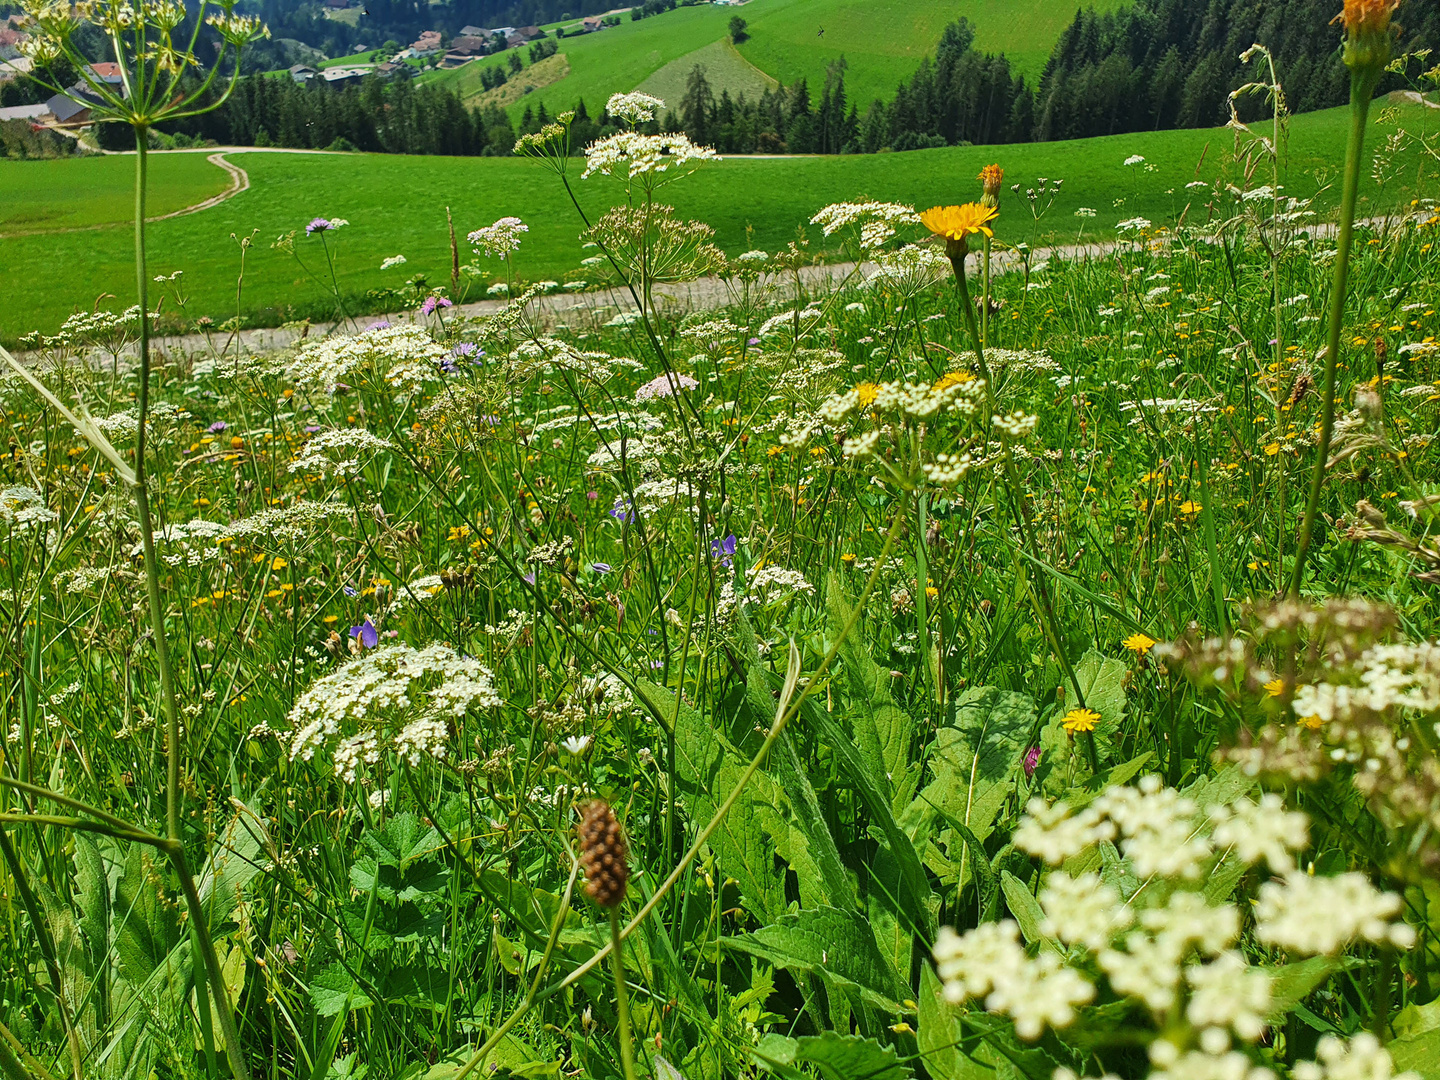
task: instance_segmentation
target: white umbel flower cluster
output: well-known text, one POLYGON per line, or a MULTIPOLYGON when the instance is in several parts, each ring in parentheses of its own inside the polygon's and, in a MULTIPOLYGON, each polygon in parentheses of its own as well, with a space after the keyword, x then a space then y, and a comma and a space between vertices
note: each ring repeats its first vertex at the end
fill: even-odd
POLYGON ((478 253, 490 257, 506 257, 518 250, 523 236, 530 229, 519 217, 507 216, 499 219, 491 225, 475 230, 468 234, 468 240, 478 253))
POLYGON ((660 110, 666 106, 664 100, 642 92, 613 93, 607 102, 606 110, 611 116, 635 125, 652 121, 660 110))
MULTIPOLYGON (((1247 1080, 1250 1058, 1229 1052, 1231 1037, 1254 1043, 1262 1037, 1274 1008, 1272 974, 1249 963, 1235 947, 1241 935, 1240 909, 1233 903, 1213 904, 1197 889, 1221 860, 1249 867, 1265 863, 1279 876, 1262 885, 1253 911, 1258 942, 1302 955, 1333 955, 1356 940, 1408 949, 1415 941, 1414 930, 1399 921, 1403 899, 1377 890, 1360 873, 1316 878, 1296 872, 1294 853, 1308 844, 1308 818, 1286 810, 1279 797, 1243 798, 1202 811, 1197 801, 1149 776, 1134 787, 1113 787, 1080 811, 1033 799, 1013 837, 1016 847, 1055 866, 1116 841, 1127 866, 1118 873, 1050 871, 1037 895, 1044 917, 1037 932, 1068 947, 1078 975, 1099 968, 1113 993, 1142 1002, 1160 1021, 1179 1006, 1200 1040, 1201 1051, 1182 1058, 1172 1045, 1156 1063, 1166 1076, 1247 1080)), ((1013 923, 986 924, 962 937, 942 929, 934 954, 947 1001, 983 998, 988 1009, 1010 1015, 1025 1038, 1038 1038, 1037 1016, 1058 1027, 1055 994, 1030 993, 1052 1003, 1042 1008, 999 989, 1010 980, 1056 980, 1062 960, 1054 947, 1028 960, 1013 923)), ((1068 1000, 1078 1004, 1090 998, 1066 991, 1068 1000)))
POLYGON ((1122 902, 1118 892, 1095 873, 1085 873, 1076 878, 1062 872, 1049 874, 1038 900, 1046 916, 1041 932, 1066 944, 1081 944, 1095 952, 1107 946, 1118 932, 1129 927, 1134 921, 1134 911, 1122 902))
POLYGON ((1010 920, 982 925, 962 936, 946 926, 940 929, 933 952, 947 1000, 956 1003, 983 996, 986 1009, 1013 1017, 1017 1034, 1026 1039, 1036 1040, 1047 1025, 1063 1028, 1075 1020, 1075 1007, 1092 1001, 1096 990, 1081 974, 1067 967, 1054 952, 1043 952, 1031 959, 1020 943, 1017 923, 1010 920))
POLYGON ((824 237, 829 237, 843 228, 860 225, 860 246, 867 251, 877 249, 894 236, 898 226, 919 224, 919 217, 913 207, 902 204, 870 201, 862 203, 837 203, 826 206, 811 219, 811 223, 821 225, 824 237))
POLYGON ((394 449, 394 444, 362 428, 348 428, 319 432, 306 442, 298 455, 289 463, 288 471, 310 473, 326 476, 342 476, 351 474, 359 467, 361 460, 381 451, 394 449))
POLYGON ((361 734, 347 739, 336 752, 337 775, 353 778, 356 761, 373 762, 378 756, 379 735, 373 748, 363 736, 365 732, 379 732, 394 721, 406 721, 394 741, 396 750, 417 764, 422 754, 437 758, 445 756, 436 744, 448 738, 446 717, 462 717, 471 706, 496 707, 503 703, 493 685, 491 672, 475 659, 463 656, 449 646, 437 643, 418 649, 402 644, 390 645, 357 657, 314 683, 296 700, 289 717, 295 732, 290 740, 290 759, 311 760, 317 750, 347 727, 360 726, 361 734))
POLYGON ((585 150, 586 164, 582 179, 597 173, 631 179, 644 175, 659 174, 691 164, 718 158, 713 148, 697 146, 685 134, 647 135, 631 131, 618 133, 596 142, 585 150))
POLYGON ((298 386, 334 393, 339 385, 358 372, 372 370, 380 374, 389 385, 416 392, 427 382, 438 379, 440 364, 450 356, 448 349, 434 341, 425 328, 414 324, 378 324, 357 335, 342 335, 304 343, 290 367, 290 373, 298 386))
POLYGON ((1394 922, 1404 910, 1402 897, 1377 890, 1361 873, 1346 873, 1331 877, 1313 877, 1296 872, 1282 881, 1267 881, 1260 889, 1255 909, 1256 935, 1262 942, 1302 954, 1331 955, 1357 939, 1407 949, 1415 944, 1415 931, 1406 924, 1394 922))
POLYGON ((1302 718, 1316 717, 1324 723, 1348 719, 1358 712, 1382 713, 1394 709, 1411 709, 1427 712, 1440 711, 1440 644, 1421 642, 1372 646, 1363 653, 1356 667, 1361 685, 1322 683, 1297 687, 1292 704, 1295 715, 1302 718))

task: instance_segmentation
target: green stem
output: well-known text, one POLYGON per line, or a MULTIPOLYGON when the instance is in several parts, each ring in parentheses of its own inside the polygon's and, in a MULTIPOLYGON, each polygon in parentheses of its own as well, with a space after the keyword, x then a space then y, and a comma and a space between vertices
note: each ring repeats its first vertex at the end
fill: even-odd
POLYGON ((1321 431, 1308 499, 1296 548, 1294 568, 1288 593, 1298 599, 1325 477, 1334 423, 1337 374, 1356 207, 1369 105, 1379 76, 1379 72, 1367 67, 1353 69, 1351 75, 1351 126, 1348 139, 1335 267, 1330 303, 1321 431))
POLYGON ((148 163, 148 128, 137 125, 135 129, 137 160, 135 184, 135 229, 134 242, 137 296, 140 317, 139 344, 140 367, 137 412, 137 431, 133 487, 140 530, 152 630, 161 686, 162 706, 165 712, 167 769, 166 782, 166 836, 176 842, 180 837, 181 804, 179 787, 180 753, 179 721, 156 557, 146 469, 146 448, 151 366, 145 221, 148 163))
POLYGON ((611 956, 615 985, 618 1033, 625 1080, 635 1080, 634 1061, 631 1026, 625 980, 619 909, 618 904, 609 910, 612 946, 611 956))

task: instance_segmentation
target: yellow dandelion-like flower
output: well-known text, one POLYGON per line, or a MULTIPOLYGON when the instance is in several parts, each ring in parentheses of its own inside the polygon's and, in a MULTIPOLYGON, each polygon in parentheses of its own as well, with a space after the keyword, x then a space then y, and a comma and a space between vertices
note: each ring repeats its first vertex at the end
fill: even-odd
POLYGON ((1067 713, 1062 720, 1062 725, 1067 733, 1072 735, 1078 732, 1093 732, 1101 718, 1097 712, 1087 708, 1077 708, 1067 713))
POLYGON ((854 387, 854 390, 857 395, 859 402, 862 406, 869 406, 875 401, 879 391, 879 386, 872 382, 863 382, 854 387))
POLYGON ((1124 639, 1122 643, 1123 647, 1133 652, 1138 656, 1144 656, 1156 645, 1156 641, 1147 635, 1137 632, 1124 639))
POLYGON ((958 206, 934 207, 921 213, 921 223, 934 234, 952 240, 962 240, 973 234, 982 234, 993 238, 993 232, 989 225, 998 214, 998 209, 978 203, 968 203, 958 206))
POLYGON ((1344 0, 1344 9, 1339 18, 1350 33, 1383 32, 1389 29, 1392 15, 1399 5, 1400 0, 1344 0))
POLYGON ((951 387, 968 383, 976 377, 968 371, 952 371, 940 377, 933 385, 932 390, 937 391, 942 391, 951 387))
POLYGON ((1264 688, 1267 698, 1275 698, 1279 697, 1284 693, 1285 687, 1285 681, 1279 677, 1264 684, 1264 688))
POLYGON ((1321 728, 1323 723, 1321 719, 1317 714, 1312 716, 1302 717, 1297 719, 1297 725, 1313 731, 1321 728))
POLYGON ((1183 515, 1192 517, 1197 515, 1202 512, 1203 506, 1196 502, 1188 500, 1180 505, 1179 510, 1183 515))

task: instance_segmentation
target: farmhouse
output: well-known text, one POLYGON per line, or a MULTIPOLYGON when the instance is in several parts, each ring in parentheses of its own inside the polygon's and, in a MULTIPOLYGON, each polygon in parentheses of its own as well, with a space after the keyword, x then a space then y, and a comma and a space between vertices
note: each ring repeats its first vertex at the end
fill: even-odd
POLYGON ((478 56, 482 55, 486 52, 487 40, 478 36, 461 36, 453 39, 450 48, 440 62, 441 68, 452 68, 461 66, 478 56))
POLYGON ((45 102, 44 110, 54 117, 55 126, 81 128, 89 122, 94 107, 101 104, 100 100, 82 83, 71 87, 63 94, 54 95, 45 102))
POLYGON ((312 66, 301 63, 293 64, 288 70, 294 82, 303 84, 307 82, 318 73, 318 69, 312 66))
POLYGON ((28 57, 18 57, 7 60, 0 60, 0 82, 8 81, 29 73, 32 69, 33 63, 28 57))
POLYGON ((598 16, 592 16, 583 18, 583 29, 585 33, 592 33, 603 29, 604 25, 602 19, 598 16))
POLYGON ((90 65, 90 71, 93 78, 97 81, 112 87, 123 87, 123 80, 119 64, 112 62, 102 62, 90 65))
POLYGON ((375 73, 377 65, 371 64, 338 66, 324 69, 320 74, 326 84, 336 88, 341 88, 347 85, 360 83, 367 75, 375 73))
POLYGON ((409 46, 410 54, 416 58, 423 58, 437 54, 441 51, 441 34, 437 31, 423 31, 418 39, 409 46))
POLYGON ((461 28, 457 37, 476 37, 481 38, 487 41, 492 37, 495 31, 472 25, 468 25, 461 28))
POLYGON ((7 60, 16 58, 20 55, 18 47, 28 36, 19 30, 6 26, 0 28, 0 60, 7 60))
POLYGON ((39 123, 48 115, 48 105, 41 103, 36 104, 0 108, 0 122, 23 120, 39 123))

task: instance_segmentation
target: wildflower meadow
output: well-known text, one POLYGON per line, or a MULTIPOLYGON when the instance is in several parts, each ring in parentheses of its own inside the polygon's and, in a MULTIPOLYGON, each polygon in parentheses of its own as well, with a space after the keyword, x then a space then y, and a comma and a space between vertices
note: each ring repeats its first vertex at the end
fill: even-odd
MULTIPOLYGON (((1235 128, 1223 180, 1197 182, 1183 220, 1124 220, 1113 243, 1040 252, 1018 239, 1047 193, 1011 189, 1003 159, 918 206, 866 199, 815 207, 806 235, 847 247, 850 270, 817 287, 807 240, 730 257, 670 203, 715 151, 650 127, 663 103, 638 91, 608 101, 627 129, 588 146, 572 146, 569 114, 518 142, 534 181, 564 196, 587 276, 610 290, 549 299, 524 270, 532 222, 514 215, 454 236, 455 260, 481 267, 496 309, 467 314, 446 287, 412 285, 405 316, 354 316, 336 279, 334 240, 349 224, 320 208, 282 241, 335 304, 334 325, 267 352, 218 327, 192 351, 151 339, 175 280, 146 262, 146 131, 198 101, 175 90, 189 62, 176 5, 162 1, 32 11, 38 58, 78 56, 77 18, 110 39, 135 93, 99 86, 108 120, 136 132, 135 294, 0 353, 0 598, 6 718, 0 805, 0 1073, 7 1079, 461 1080, 465 1077, 852 1080, 1427 1080, 1440 1077, 1440 444, 1440 265, 1434 204, 1361 214, 1380 73, 1425 70, 1428 58, 1391 55, 1393 0, 1349 0, 1335 29, 1353 80, 1348 139, 1332 148, 1338 216, 1280 181, 1288 113, 1264 48, 1248 53, 1272 119, 1235 128), (686 311, 665 290, 700 279, 718 300, 686 311), (616 199, 588 217, 578 194, 601 185, 616 199)), ((1375 165, 1406 153, 1433 177, 1440 140, 1401 130, 1375 165)), ((236 51, 265 30, 223 4, 210 17, 236 51)))

